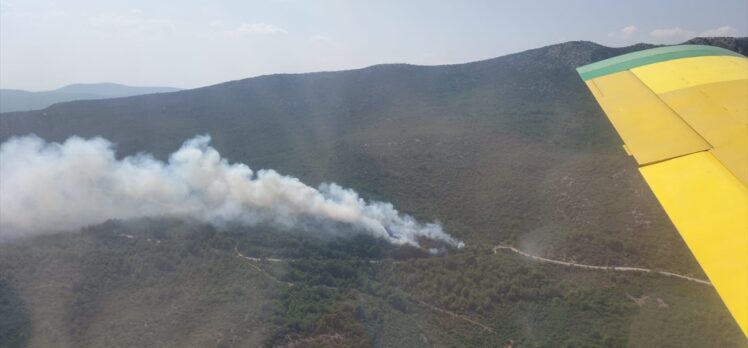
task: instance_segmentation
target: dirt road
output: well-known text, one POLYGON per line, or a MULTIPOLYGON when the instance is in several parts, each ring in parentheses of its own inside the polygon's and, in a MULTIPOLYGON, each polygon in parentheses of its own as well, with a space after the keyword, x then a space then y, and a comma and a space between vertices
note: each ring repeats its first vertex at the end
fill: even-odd
POLYGON ((654 273, 671 277, 675 277, 702 284, 711 286, 712 284, 708 281, 692 277, 671 272, 650 269, 638 267, 616 266, 602 266, 581 264, 577 263, 559 260, 555 260, 533 255, 510 246, 502 245, 495 245, 492 252, 495 254, 500 250, 507 250, 539 262, 550 263, 568 267, 581 268, 591 270, 616 271, 621 272, 633 272, 654 273))

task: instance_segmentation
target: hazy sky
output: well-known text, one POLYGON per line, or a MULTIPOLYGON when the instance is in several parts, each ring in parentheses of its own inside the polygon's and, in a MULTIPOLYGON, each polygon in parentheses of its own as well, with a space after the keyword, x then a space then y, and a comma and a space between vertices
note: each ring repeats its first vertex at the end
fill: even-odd
POLYGON ((415 1, 272 0, 260 1, 163 1, 141 0, 116 1, 86 0, 53 1, 47 0, 0 0, 0 87, 34 90, 46 90, 77 82, 114 82, 135 85, 153 85, 189 88, 271 73, 349 69, 382 63, 445 64, 479 60, 569 40, 589 40, 612 46, 622 46, 637 42, 676 43, 697 35, 718 36, 746 36, 748 32, 748 0, 710 1, 576 1, 437 1, 433 0, 415 1))

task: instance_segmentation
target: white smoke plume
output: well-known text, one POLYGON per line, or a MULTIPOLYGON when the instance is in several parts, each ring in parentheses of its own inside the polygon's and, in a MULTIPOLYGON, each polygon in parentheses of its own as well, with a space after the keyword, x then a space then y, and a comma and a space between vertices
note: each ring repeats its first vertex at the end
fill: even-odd
POLYGON ((69 230, 115 218, 123 219, 147 216, 189 217, 212 223, 269 224, 284 228, 296 228, 309 231, 331 229, 370 234, 400 245, 406 244, 418 246, 418 238, 439 240, 459 248, 463 243, 447 234, 438 223, 420 223, 410 216, 401 214, 389 203, 364 201, 355 191, 335 184, 323 184, 317 189, 306 185, 296 178, 282 175, 273 170, 261 170, 255 173, 245 164, 230 163, 209 145, 210 136, 199 136, 189 140, 164 163, 144 153, 117 160, 111 141, 101 138, 85 139, 73 136, 62 143, 48 143, 35 136, 15 137, 0 145, 0 238, 69 230))

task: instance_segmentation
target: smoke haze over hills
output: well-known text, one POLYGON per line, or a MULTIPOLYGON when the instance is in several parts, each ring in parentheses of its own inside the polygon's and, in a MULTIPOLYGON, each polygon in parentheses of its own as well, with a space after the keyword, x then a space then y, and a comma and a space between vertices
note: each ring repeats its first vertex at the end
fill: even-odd
POLYGON ((389 203, 364 201, 356 192, 333 183, 322 183, 318 189, 307 186, 296 178, 282 175, 273 170, 261 170, 256 173, 245 164, 230 163, 209 145, 210 136, 197 136, 187 141, 165 163, 143 153, 117 160, 113 144, 102 138, 87 139, 72 137, 63 143, 48 143, 34 135, 10 139, 0 147, 0 213, 3 217, 1 224, 4 235, 49 232, 76 228, 114 218, 131 218, 145 216, 168 216, 193 217, 216 224, 233 223, 252 225, 265 223, 288 229, 303 229, 311 232, 326 231, 341 233, 363 232, 385 239, 395 244, 418 245, 418 238, 436 239, 453 246, 463 246, 461 242, 448 235, 438 223, 421 224, 408 215, 401 214, 389 203))

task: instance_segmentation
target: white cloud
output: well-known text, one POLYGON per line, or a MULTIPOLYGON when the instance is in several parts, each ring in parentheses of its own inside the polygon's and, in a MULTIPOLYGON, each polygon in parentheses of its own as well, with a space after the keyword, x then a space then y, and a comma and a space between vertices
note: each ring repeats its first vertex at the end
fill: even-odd
POLYGON ((656 29, 650 32, 650 35, 654 38, 664 41, 671 41, 686 40, 698 36, 703 37, 738 36, 737 30, 730 26, 723 26, 716 28, 706 30, 702 32, 698 32, 686 29, 676 26, 677 27, 656 29))
POLYGON ((324 43, 333 43, 333 40, 330 38, 325 36, 319 35, 314 35, 309 38, 309 40, 313 42, 324 43))
POLYGON ((89 17, 89 23, 97 29, 102 30, 119 33, 124 35, 131 36, 144 34, 149 36, 166 34, 174 31, 175 23, 171 20, 162 18, 148 17, 138 10, 133 10, 126 14, 104 13, 100 13, 89 17))
POLYGON ((608 36, 611 37, 622 39, 627 39, 629 38, 638 31, 638 28, 634 25, 629 25, 617 31, 612 32, 608 33, 608 36))
POLYGON ((254 35, 284 34, 288 33, 286 30, 272 24, 259 22, 257 23, 243 23, 235 28, 225 31, 228 36, 239 38, 254 35))
POLYGON ((676 26, 677 27, 669 28, 656 29, 650 32, 650 35, 655 38, 664 40, 683 39, 688 39, 697 36, 695 32, 681 28, 676 26))
POLYGON ((706 37, 716 37, 733 36, 737 36, 738 34, 736 29, 730 26, 720 26, 722 27, 707 30, 699 34, 699 36, 706 37))

